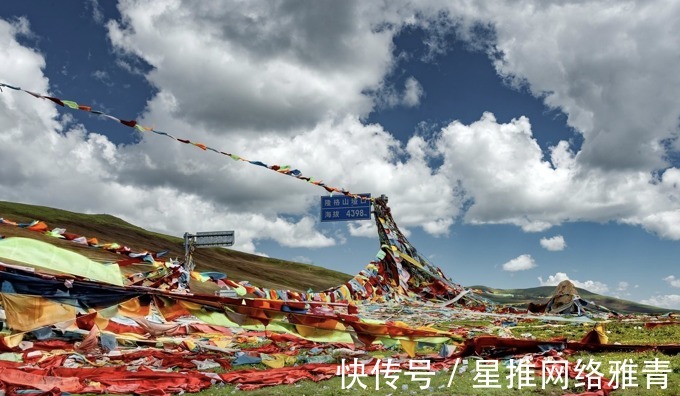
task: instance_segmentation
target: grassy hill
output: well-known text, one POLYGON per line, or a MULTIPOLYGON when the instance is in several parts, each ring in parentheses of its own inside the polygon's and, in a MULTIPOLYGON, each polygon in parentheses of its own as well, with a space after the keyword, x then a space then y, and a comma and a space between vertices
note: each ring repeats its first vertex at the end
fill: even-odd
MULTIPOLYGON (((304 291, 308 289, 321 290, 344 283, 352 277, 350 275, 317 266, 258 256, 225 248, 196 249, 194 258, 198 271, 217 271, 226 273, 231 280, 248 280, 257 286, 304 291)), ((155 251, 170 250, 169 257, 184 257, 183 239, 158 233, 151 232, 110 215, 102 214, 91 215, 40 206, 0 201, 0 217, 19 222, 38 220, 44 221, 52 228, 64 228, 69 232, 89 237, 97 237, 100 243, 113 242, 128 246, 135 251, 155 251)), ((77 252, 97 261, 113 261, 121 259, 119 255, 101 249, 84 246, 13 226, 0 225, 0 235, 7 237, 17 236, 38 239, 77 252)), ((540 287, 524 289, 495 289, 484 286, 471 286, 484 292, 483 296, 497 303, 524 306, 530 302, 544 302, 549 298, 555 287, 540 287)), ((665 313, 669 310, 596 294, 583 289, 578 289, 581 297, 621 313, 665 313)), ((199 291, 209 291, 205 285, 191 285, 199 291)))
MULTIPOLYGON (((308 289, 321 290, 344 283, 352 277, 350 275, 317 266, 258 256, 225 248, 196 249, 194 260, 198 271, 217 271, 226 273, 231 280, 248 280, 255 285, 272 288, 278 288, 304 291, 308 289)), ((40 206, 0 201, 0 217, 17 222, 26 222, 34 220, 41 220, 46 222, 50 228, 64 228, 69 232, 89 237, 96 237, 101 243, 114 242, 130 247, 134 251, 147 251, 156 252, 169 249, 169 257, 184 257, 183 239, 148 231, 110 215, 103 214, 89 215, 40 206)), ((51 237, 15 226, 0 225, 0 235, 7 237, 17 236, 38 239, 78 253, 97 261, 111 261, 120 260, 121 256, 101 249, 89 247, 51 237)))
MULTIPOLYGON (((470 288, 481 290, 484 292, 483 297, 500 304, 510 304, 518 306, 525 306, 530 302, 539 302, 544 303, 550 298, 555 289, 555 286, 546 286, 522 289, 498 289, 477 285, 470 288)), ((638 313, 661 314, 667 313, 673 310, 671 310, 637 303, 625 300, 593 293, 584 289, 577 288, 580 296, 584 299, 606 307, 611 310, 621 313, 638 313)))

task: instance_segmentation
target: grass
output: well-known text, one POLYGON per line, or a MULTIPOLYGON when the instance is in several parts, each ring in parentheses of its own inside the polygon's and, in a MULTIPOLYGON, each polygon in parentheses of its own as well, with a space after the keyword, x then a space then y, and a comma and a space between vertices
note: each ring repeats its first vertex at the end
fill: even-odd
MULTIPOLYGON (((614 322, 604 322, 604 329, 610 343, 633 344, 643 343, 650 344, 670 344, 677 343, 680 339, 680 325, 662 326, 650 329, 646 329, 643 322, 614 322)), ((572 341, 580 340, 589 331, 593 328, 593 324, 574 324, 542 325, 536 321, 532 323, 520 324, 515 327, 510 328, 511 333, 518 338, 522 334, 529 333, 537 339, 549 339, 557 337, 565 337, 572 341)))

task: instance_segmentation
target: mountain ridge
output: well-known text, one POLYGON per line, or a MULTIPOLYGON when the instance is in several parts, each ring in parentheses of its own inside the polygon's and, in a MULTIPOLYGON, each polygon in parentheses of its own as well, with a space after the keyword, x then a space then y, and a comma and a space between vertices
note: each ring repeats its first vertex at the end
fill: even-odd
MULTIPOLYGON (((505 289, 493 288, 481 285, 475 285, 469 287, 482 292, 482 296, 499 304, 526 305, 530 302, 547 302, 555 290, 555 286, 543 286, 521 289, 505 289)), ((576 288, 581 298, 620 313, 635 313, 664 314, 670 312, 678 312, 675 310, 652 306, 618 298, 594 293, 582 288, 576 288)))

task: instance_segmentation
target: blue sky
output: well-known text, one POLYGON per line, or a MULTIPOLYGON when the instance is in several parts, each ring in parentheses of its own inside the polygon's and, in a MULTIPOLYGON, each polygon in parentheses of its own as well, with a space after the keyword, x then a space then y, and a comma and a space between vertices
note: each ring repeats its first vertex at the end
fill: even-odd
MULTIPOLYGON (((680 309, 680 171, 678 129, 680 114, 677 25, 680 8, 674 2, 636 3, 577 2, 554 5, 528 1, 499 4, 493 8, 433 1, 415 6, 396 2, 386 5, 341 2, 243 4, 226 2, 194 3, 130 0, 117 3, 92 1, 53 3, 11 2, 0 9, 0 81, 90 105, 108 113, 255 160, 299 168, 305 174, 357 193, 387 194, 396 220, 416 247, 457 282, 513 289, 554 284, 567 277, 594 292, 680 309)), ((239 250, 312 263, 354 274, 366 265, 379 248, 372 223, 319 223, 320 188, 243 163, 184 146, 156 135, 145 135, 95 116, 55 108, 51 103, 6 90, 0 96, 0 121, 9 128, 0 138, 0 199, 52 206, 81 212, 113 214, 140 226, 175 235, 188 231, 234 229, 239 250)))

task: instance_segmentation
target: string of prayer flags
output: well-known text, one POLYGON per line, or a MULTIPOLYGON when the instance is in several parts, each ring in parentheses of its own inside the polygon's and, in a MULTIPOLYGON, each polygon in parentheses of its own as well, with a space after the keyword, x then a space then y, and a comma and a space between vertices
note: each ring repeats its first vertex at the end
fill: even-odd
POLYGON ((22 91, 36 98, 49 100, 60 106, 76 110, 84 111, 110 119, 124 125, 135 129, 141 132, 150 132, 167 137, 182 143, 192 145, 204 151, 210 151, 227 156, 237 161, 241 161, 266 168, 281 174, 284 174, 321 187, 331 194, 338 193, 357 199, 373 199, 361 197, 359 194, 352 193, 346 190, 330 186, 319 180, 309 177, 305 177, 299 169, 291 169, 290 165, 281 166, 279 165, 269 165, 261 161, 249 160, 237 155, 229 153, 210 147, 205 144, 186 139, 178 138, 166 132, 156 130, 152 127, 146 127, 141 125, 135 120, 124 120, 97 110, 93 110, 91 106, 78 104, 74 101, 61 99, 56 97, 39 94, 14 86, 0 82, 0 89, 3 87, 18 91, 22 91))

